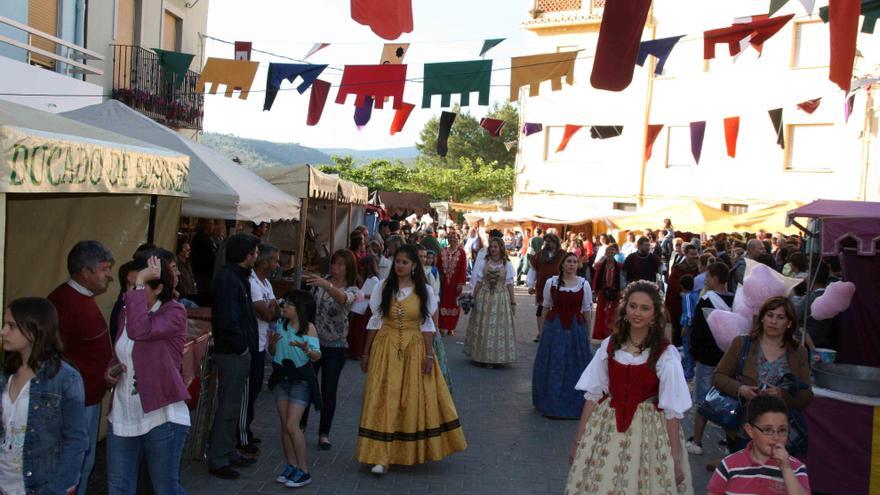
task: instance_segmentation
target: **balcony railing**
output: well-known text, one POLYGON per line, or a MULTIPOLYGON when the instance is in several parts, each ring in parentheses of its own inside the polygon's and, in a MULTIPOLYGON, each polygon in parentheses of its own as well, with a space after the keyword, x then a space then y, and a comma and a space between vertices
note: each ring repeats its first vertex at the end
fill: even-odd
POLYGON ((0 35, 0 42, 23 50, 28 54, 27 59, 22 62, 36 62, 49 68, 54 68, 56 63, 62 64, 58 72, 65 72, 69 76, 86 74, 100 76, 104 72, 99 68, 87 65, 89 61, 103 62, 105 56, 72 43, 6 17, 0 16, 0 24, 10 27, 25 34, 27 43, 4 35, 0 35), (54 52, 41 47, 54 48, 54 52))
POLYGON ((139 111, 153 119, 170 127, 201 130, 203 114, 203 95, 197 93, 195 89, 199 74, 193 71, 187 71, 182 84, 178 87, 174 86, 170 77, 166 77, 165 69, 159 65, 159 57, 154 52, 137 46, 123 45, 113 45, 114 60, 113 87, 112 97, 139 111))
POLYGON ((600 22, 605 5, 606 0, 534 0, 533 9, 529 11, 530 19, 523 23, 523 27, 534 29, 562 27, 583 24, 592 24, 600 22))

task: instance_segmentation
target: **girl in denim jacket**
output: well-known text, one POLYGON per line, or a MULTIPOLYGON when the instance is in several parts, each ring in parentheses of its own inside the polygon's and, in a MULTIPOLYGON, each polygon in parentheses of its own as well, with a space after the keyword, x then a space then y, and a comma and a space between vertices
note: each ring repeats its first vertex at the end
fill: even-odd
POLYGON ((61 358, 57 313, 53 305, 44 298, 22 298, 11 302, 5 311, 0 335, 6 356, 0 383, 2 394, 2 420, 0 424, 0 491, 9 495, 29 494, 52 495, 71 494, 75 492, 79 479, 81 466, 88 442, 84 417, 84 387, 80 374, 61 358))

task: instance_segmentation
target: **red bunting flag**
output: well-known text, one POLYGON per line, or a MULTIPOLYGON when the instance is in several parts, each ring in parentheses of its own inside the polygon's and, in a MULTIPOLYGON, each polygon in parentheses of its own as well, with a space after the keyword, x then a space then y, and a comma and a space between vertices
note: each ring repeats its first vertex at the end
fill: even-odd
POLYGON ((648 125, 647 130, 646 140, 644 161, 647 162, 651 158, 653 145, 656 139, 664 126, 661 124, 656 125, 648 125))
POLYGON ((593 88, 611 91, 621 91, 629 86, 632 80, 644 28, 651 5, 652 0, 618 0, 607 2, 604 8, 590 80, 593 88))
POLYGON ((856 52, 857 33, 860 19, 861 7, 861 0, 835 0, 829 3, 828 9, 830 40, 830 62, 829 79, 845 91, 849 91, 851 87, 852 74, 856 52))
POLYGON ((412 0, 351 0, 351 18, 361 24, 369 26, 373 32, 384 39, 393 40, 398 38, 403 33, 413 32, 413 23, 412 0))
POLYGON ((821 97, 814 99, 805 101, 797 105, 797 108, 809 114, 813 114, 817 110, 820 105, 821 97))
POLYGON ((503 120, 490 118, 483 118, 480 122, 480 127, 484 128, 488 132, 490 136, 495 137, 499 137, 505 123, 503 120))
POLYGON ((415 106, 414 104, 402 102, 400 107, 395 112, 391 127, 390 134, 393 135, 398 132, 402 131, 409 117, 415 106))
POLYGON ((724 119, 724 130, 726 147, 728 156, 735 159, 739 127, 740 123, 740 118, 737 116, 724 119))
POLYGON ((251 61, 252 42, 235 41, 234 44, 234 59, 239 60, 244 60, 251 61))
POLYGON ((326 101, 328 97, 331 85, 331 83, 318 79, 313 82, 311 88, 310 97, 307 120, 307 125, 312 126, 317 125, 321 118, 326 101))
POLYGON ((724 28, 709 30, 704 32, 704 59, 715 59, 715 44, 724 43, 728 44, 730 56, 734 56, 740 53, 745 42, 750 43, 756 50, 761 51, 763 43, 779 31, 787 22, 793 18, 794 14, 770 18, 754 17, 757 19, 750 22, 740 23, 724 28))
POLYGON ((577 132, 583 127, 580 125, 575 125, 565 124, 564 134, 562 140, 559 145, 556 151, 557 153, 563 151, 567 146, 570 140, 576 132, 577 132))

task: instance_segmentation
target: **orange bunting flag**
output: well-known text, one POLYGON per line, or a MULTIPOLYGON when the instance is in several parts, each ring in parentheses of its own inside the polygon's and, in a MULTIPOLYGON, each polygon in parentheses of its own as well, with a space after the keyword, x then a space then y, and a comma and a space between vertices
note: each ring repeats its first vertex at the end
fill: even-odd
POLYGON ((819 107, 821 102, 821 98, 818 98, 810 100, 797 104, 797 108, 809 114, 813 114, 819 107))
POLYGON ((511 62, 510 101, 518 100, 520 87, 529 85, 529 96, 538 96, 541 82, 550 80, 552 91, 558 91, 562 89, 562 79, 565 78, 566 84, 574 85, 574 72, 575 62, 580 51, 568 51, 517 57, 512 57, 511 62))
POLYGON ((646 138, 645 153, 644 159, 646 163, 651 157, 652 155, 652 149, 655 141, 664 126, 665 125, 660 124, 656 125, 648 125, 646 138))
POLYGON ((737 115, 736 117, 724 118, 724 130, 726 147, 728 156, 735 159, 740 119, 737 115))
POLYGON ((395 112, 390 131, 392 136, 398 132, 402 131, 409 117, 415 106, 414 104, 402 102, 399 108, 395 112))
POLYGON ((240 90, 239 99, 247 99, 249 92, 259 66, 258 62, 242 60, 223 59, 210 57, 207 61, 196 84, 195 92, 204 94, 207 84, 211 85, 210 94, 216 94, 220 85, 226 85, 225 96, 231 98, 235 89, 240 90))
POLYGON ((559 145, 556 151, 557 153, 563 151, 564 151, 573 135, 579 131, 583 126, 579 125, 574 125, 566 124, 564 130, 564 134, 562 140, 559 145))

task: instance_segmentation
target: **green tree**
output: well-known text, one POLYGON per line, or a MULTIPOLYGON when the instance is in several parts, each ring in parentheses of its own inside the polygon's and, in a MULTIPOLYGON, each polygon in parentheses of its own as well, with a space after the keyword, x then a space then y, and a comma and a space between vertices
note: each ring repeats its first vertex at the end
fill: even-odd
POLYGON ((344 157, 332 156, 334 164, 319 166, 320 171, 331 174, 337 174, 342 178, 366 186, 372 191, 376 190, 399 191, 412 191, 411 183, 412 169, 400 162, 391 162, 387 160, 375 160, 359 167, 355 166, 353 158, 349 156, 344 157))
POLYGON ((500 105, 496 104, 488 114, 488 117, 503 120, 505 124, 499 137, 492 137, 479 124, 479 120, 455 106, 451 111, 458 113, 448 140, 448 152, 445 158, 439 156, 436 151, 436 146, 439 129, 439 117, 433 117, 426 124, 420 133, 420 142, 416 145, 422 159, 441 166, 459 167, 461 157, 473 160, 480 158, 486 163, 498 168, 513 167, 516 155, 516 145, 508 151, 504 143, 517 140, 519 133, 519 115, 516 107, 508 101, 500 105))

